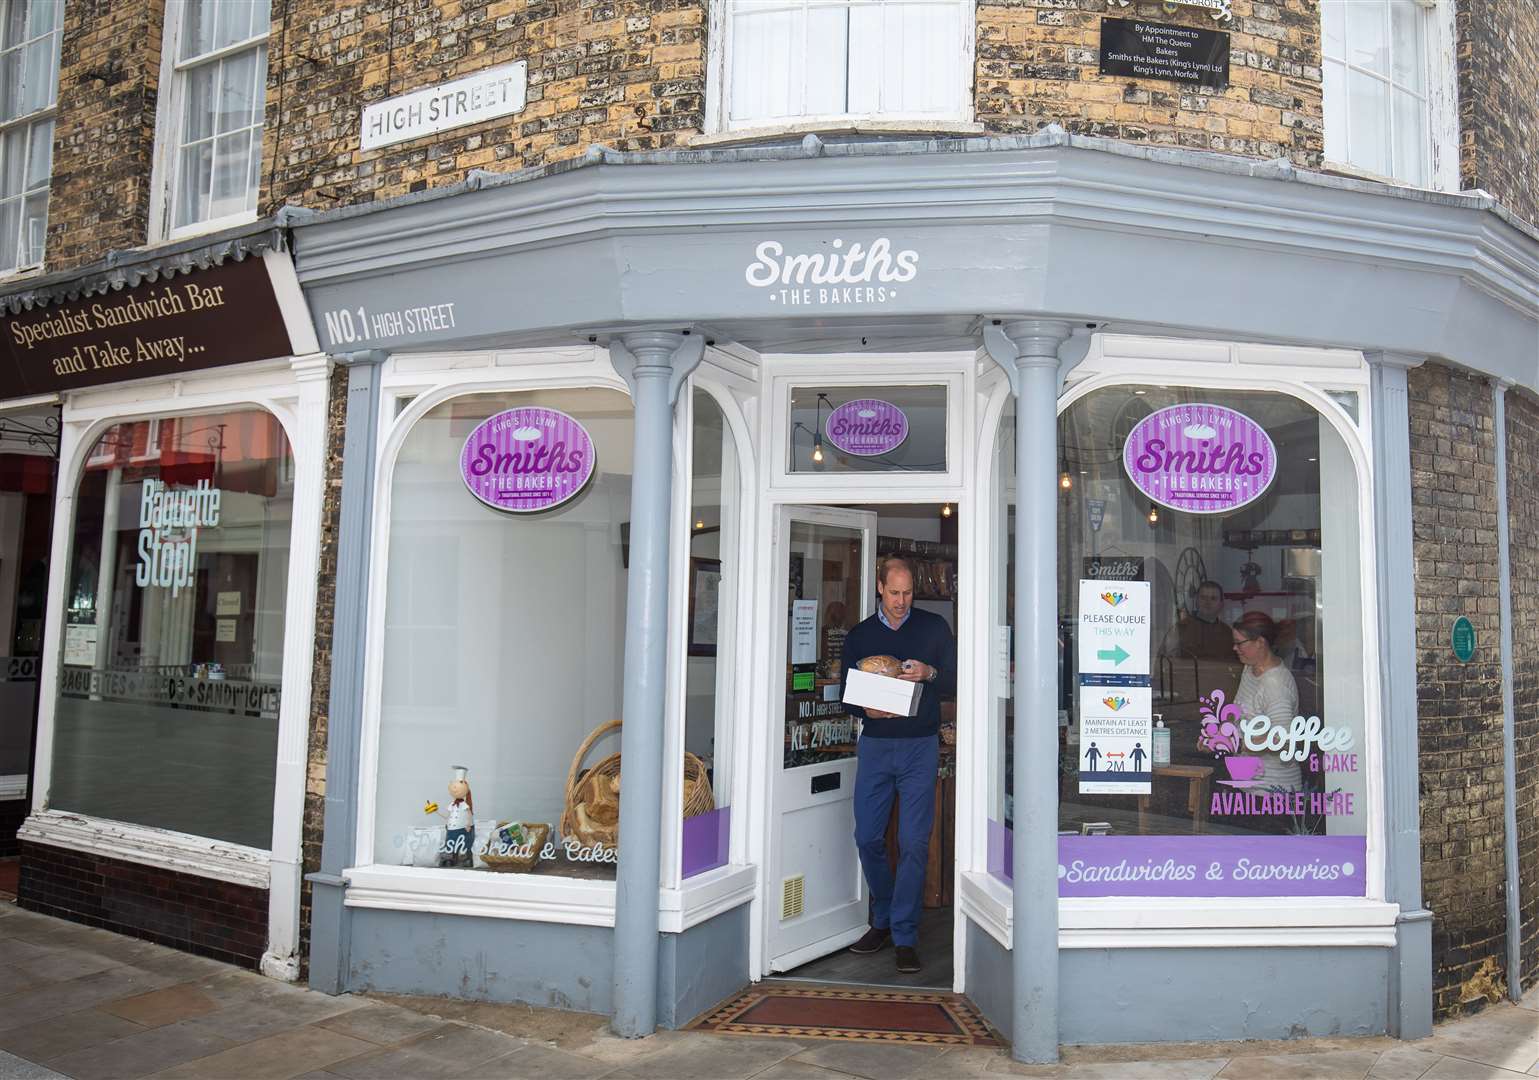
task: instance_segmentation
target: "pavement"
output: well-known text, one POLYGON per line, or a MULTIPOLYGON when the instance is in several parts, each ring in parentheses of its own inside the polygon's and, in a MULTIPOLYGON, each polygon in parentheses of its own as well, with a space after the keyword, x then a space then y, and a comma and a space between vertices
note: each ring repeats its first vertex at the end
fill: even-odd
POLYGON ((1116 1080, 1313 1080, 1480 1080, 1539 1076, 1539 988, 1520 1005, 1497 1003, 1470 1017, 1439 1025, 1431 1037, 1411 1042, 1383 1038, 1065 1048, 1060 1065, 1021 1067, 1000 1050, 733 1036, 673 1030, 635 1041, 613 1037, 603 1016, 436 998, 348 995, 332 997, 135 939, 27 912, 0 899, 0 1078, 100 1080, 146 1077, 248 1080, 410 1078, 537 1078, 541 1080, 911 1080, 1008 1075, 1116 1080))

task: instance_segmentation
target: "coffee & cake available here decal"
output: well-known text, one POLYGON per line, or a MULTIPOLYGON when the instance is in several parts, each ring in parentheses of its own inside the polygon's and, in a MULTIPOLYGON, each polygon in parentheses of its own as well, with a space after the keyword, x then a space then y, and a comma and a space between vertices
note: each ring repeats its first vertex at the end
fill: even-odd
POLYGON ((517 513, 539 512, 556 507, 579 495, 595 473, 596 453, 590 434, 575 418, 557 410, 540 407, 524 407, 498 413, 479 424, 466 440, 460 456, 460 472, 467 487, 478 500, 495 509, 517 513))

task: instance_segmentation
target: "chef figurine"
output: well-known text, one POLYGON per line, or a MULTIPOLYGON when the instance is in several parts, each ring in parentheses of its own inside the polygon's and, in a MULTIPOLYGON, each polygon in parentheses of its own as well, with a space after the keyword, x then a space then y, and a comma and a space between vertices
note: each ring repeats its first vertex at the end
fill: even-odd
POLYGON ((470 787, 467 780, 467 767, 453 766, 454 776, 447 787, 452 801, 446 809, 446 837, 437 862, 440 867, 461 868, 471 868, 473 864, 472 848, 474 841, 473 803, 470 787))

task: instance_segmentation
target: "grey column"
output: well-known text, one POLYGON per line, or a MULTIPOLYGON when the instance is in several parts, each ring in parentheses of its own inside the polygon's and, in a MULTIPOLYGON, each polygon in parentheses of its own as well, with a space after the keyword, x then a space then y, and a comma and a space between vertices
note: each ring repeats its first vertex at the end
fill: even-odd
POLYGON ((656 1027, 661 829, 665 818, 662 803, 670 528, 673 464, 672 448, 673 408, 681 385, 702 359, 704 339, 686 332, 635 332, 609 344, 613 364, 630 386, 634 409, 634 442, 621 739, 623 782, 621 786, 615 916, 612 1031, 625 1038, 651 1034, 656 1027))
POLYGON ((321 871, 305 875, 312 887, 309 982, 310 988, 330 994, 340 994, 348 988, 350 939, 343 872, 353 861, 357 818, 360 743, 363 720, 363 691, 370 543, 380 391, 378 369, 386 354, 377 350, 336 355, 333 359, 348 368, 348 379, 328 707, 326 787, 321 871))
POLYGON ((1376 567, 1381 670, 1382 739, 1385 773, 1386 899, 1401 906, 1396 928, 1397 944, 1391 965, 1389 1026, 1391 1033, 1407 1040, 1431 1034, 1433 1009, 1431 943, 1432 913, 1422 907, 1421 877, 1414 553, 1412 535, 1408 370, 1422 363, 1421 357, 1370 352, 1374 477, 1373 505, 1378 557, 1376 567))
POLYGON ((1012 1055, 1017 1061, 1042 1063, 1058 1061, 1059 983, 1057 849, 1058 812, 1057 485, 1057 406, 1060 346, 1070 338, 1071 324, 1059 320, 1019 319, 985 326, 985 344, 990 355, 1006 370, 1016 397, 1015 633, 1014 730, 1014 800, 1012 920, 1012 1055))
POLYGON ((1505 416, 1505 393, 1510 383, 1499 381, 1492 384, 1497 498, 1500 613, 1500 650, 1504 720, 1503 729, 1503 757, 1507 938, 1507 981, 1509 999, 1517 1003, 1522 997, 1521 942, 1522 938, 1521 895, 1517 838, 1514 681, 1511 584, 1510 529, 1508 500, 1507 435, 1505 416))

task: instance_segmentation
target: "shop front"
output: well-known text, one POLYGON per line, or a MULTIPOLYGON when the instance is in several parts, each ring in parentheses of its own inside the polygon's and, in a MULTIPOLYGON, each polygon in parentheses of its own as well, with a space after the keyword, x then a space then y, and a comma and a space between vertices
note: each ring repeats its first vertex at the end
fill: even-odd
POLYGON ((315 876, 311 985, 516 1001, 609 1013, 622 1035, 684 1024, 752 981, 782 976, 949 989, 968 995, 1028 1059, 1050 1059, 1058 1044, 1419 1032, 1430 1026, 1430 937, 1419 884, 1405 370, 1432 355, 1531 386, 1532 311, 1439 282, 1438 259, 1410 239, 1437 221, 1477 248, 1508 228, 1475 201, 1372 194, 1364 184, 1276 174, 1195 156, 1178 162, 1048 135, 1006 142, 874 143, 655 156, 596 155, 576 169, 495 179, 304 221, 295 230, 297 270, 324 347, 350 367, 322 871, 315 876), (913 606, 940 617, 955 642, 954 669, 927 689, 942 699, 918 974, 850 960, 845 948, 866 932, 869 902, 854 835, 858 726, 842 705, 844 639, 876 610, 879 561, 896 554, 913 578, 913 606), (1402 285, 1440 310, 1408 319, 1389 288, 1360 289, 1355 260, 1372 235, 1406 244, 1402 285), (1212 210, 1214 200, 1354 223, 1357 233, 1278 238, 1258 217, 1212 210))
POLYGON ((41 538, 36 594, 38 705, 30 807, 19 831, 21 905, 294 979, 298 972, 299 840, 329 360, 316 351, 280 229, 269 223, 223 239, 35 285, 7 298, 5 392, 15 399, 53 402, 59 485, 48 511, 55 526, 41 538))

